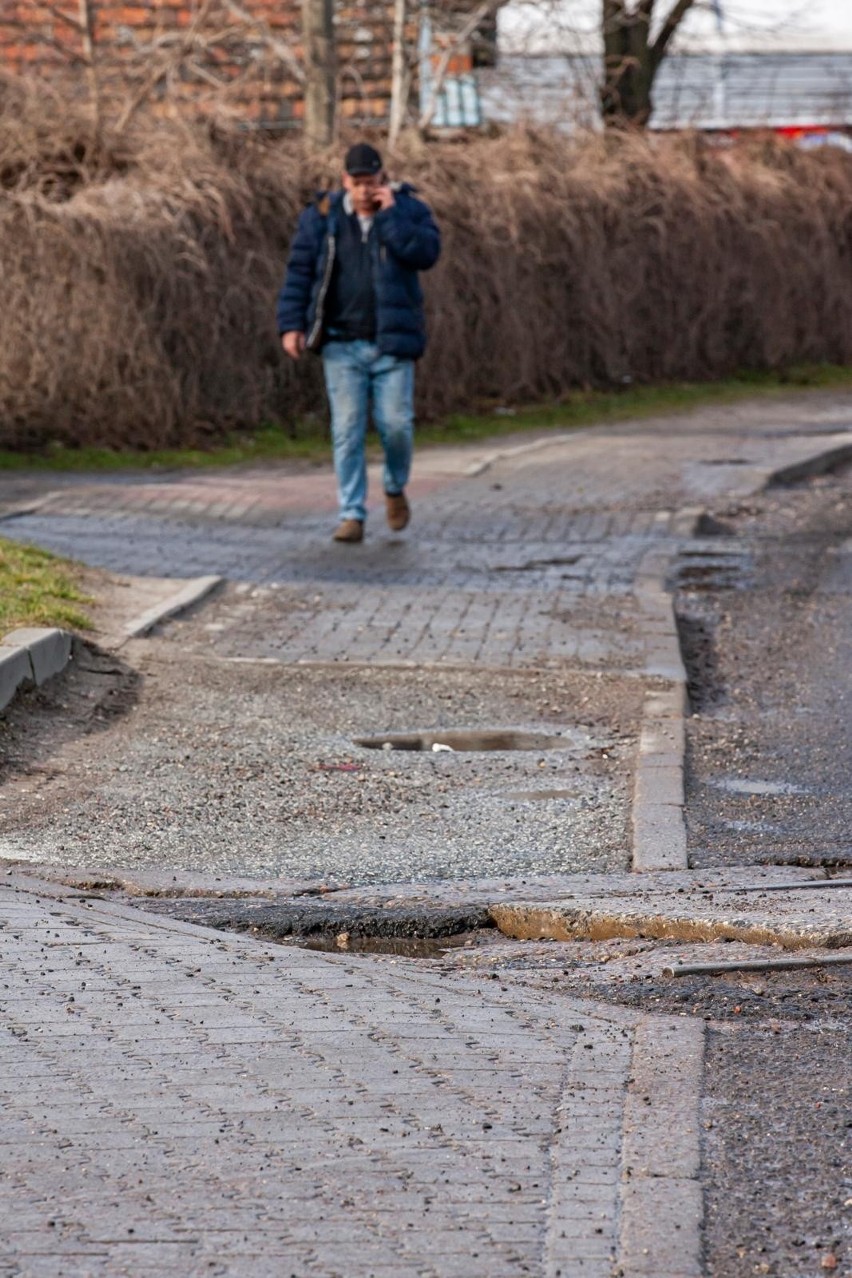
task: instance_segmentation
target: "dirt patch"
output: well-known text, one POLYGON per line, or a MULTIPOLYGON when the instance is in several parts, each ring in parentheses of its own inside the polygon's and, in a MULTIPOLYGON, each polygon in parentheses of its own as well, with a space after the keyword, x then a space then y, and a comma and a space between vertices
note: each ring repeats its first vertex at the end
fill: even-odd
POLYGON ((29 688, 18 694, 0 719, 0 782, 6 815, 13 822, 12 799, 26 807, 28 797, 40 796, 50 783, 60 790, 65 790, 64 769, 60 756, 64 747, 109 731, 138 704, 141 687, 141 677, 127 662, 87 641, 75 638, 70 662, 65 671, 38 688, 29 688))

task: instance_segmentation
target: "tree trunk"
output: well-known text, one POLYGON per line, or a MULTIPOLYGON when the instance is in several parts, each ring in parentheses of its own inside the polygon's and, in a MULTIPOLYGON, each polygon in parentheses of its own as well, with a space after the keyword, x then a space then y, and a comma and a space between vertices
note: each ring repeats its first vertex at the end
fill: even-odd
POLYGON ((408 79, 406 61, 405 36, 406 14, 407 5, 406 0, 394 0, 393 44, 392 49, 392 75, 389 132, 389 140, 391 147, 395 144, 402 129, 405 119, 408 91, 408 79))
POLYGON ((334 141, 336 84, 335 49, 333 27, 333 0, 302 0, 302 19, 305 67, 304 99, 305 103, 305 138, 311 148, 321 148, 329 146, 334 141))
POLYGON ((632 12, 628 10, 626 0, 603 0, 604 80, 601 93, 602 113, 606 127, 645 127, 652 110, 651 89, 653 78, 649 33, 653 0, 648 0, 632 12))
POLYGON ((628 8, 628 0, 603 0, 602 21, 604 48, 604 74, 601 92, 601 107, 604 123, 609 128, 644 128, 649 122, 653 108, 652 91, 655 77, 672 39, 695 0, 675 0, 655 40, 650 39, 655 0, 639 0, 632 8, 628 8))

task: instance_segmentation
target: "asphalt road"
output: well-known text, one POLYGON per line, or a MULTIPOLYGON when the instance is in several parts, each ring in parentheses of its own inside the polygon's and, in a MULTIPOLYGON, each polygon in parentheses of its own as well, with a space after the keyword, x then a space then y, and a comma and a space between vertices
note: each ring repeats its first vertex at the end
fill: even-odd
POLYGON ((716 508, 707 524, 716 534, 698 539, 678 559, 676 603, 689 673, 693 713, 688 722, 687 809, 690 857, 695 866, 754 862, 809 864, 848 869, 852 861, 852 476, 850 469, 716 508))

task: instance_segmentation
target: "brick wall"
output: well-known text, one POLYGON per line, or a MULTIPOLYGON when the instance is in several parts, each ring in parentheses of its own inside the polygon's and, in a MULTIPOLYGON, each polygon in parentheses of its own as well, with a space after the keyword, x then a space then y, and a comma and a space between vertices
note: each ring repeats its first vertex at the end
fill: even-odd
MULTIPOLYGON (((297 127, 304 112, 298 78, 286 59, 288 49, 297 63, 302 59, 299 42, 300 0, 127 0, 87 0, 92 43, 99 82, 111 89, 146 93, 156 105, 177 104, 191 99, 203 107, 215 101, 242 117, 272 127, 297 127)), ((89 65, 81 23, 82 0, 0 0, 0 68, 16 74, 37 75, 86 88, 89 65)), ((345 0, 336 11, 342 118, 355 123, 382 122, 387 116, 390 91, 390 42, 392 14, 391 0, 345 0)))

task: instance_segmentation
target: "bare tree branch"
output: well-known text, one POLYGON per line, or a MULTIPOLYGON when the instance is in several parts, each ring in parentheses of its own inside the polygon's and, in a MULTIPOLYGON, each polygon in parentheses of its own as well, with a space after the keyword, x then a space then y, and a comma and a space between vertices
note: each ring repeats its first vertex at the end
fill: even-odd
POLYGON ((686 14, 693 5, 696 0, 676 0, 657 37, 651 47, 651 62, 655 72, 664 58, 668 46, 686 14))

